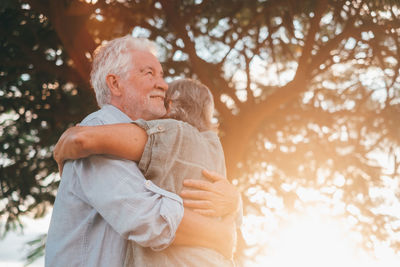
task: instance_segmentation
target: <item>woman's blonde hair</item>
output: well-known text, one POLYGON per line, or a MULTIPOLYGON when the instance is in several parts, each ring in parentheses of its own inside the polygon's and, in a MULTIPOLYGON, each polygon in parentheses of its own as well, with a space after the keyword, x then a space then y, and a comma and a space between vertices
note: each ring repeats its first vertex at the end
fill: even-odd
POLYGON ((216 130, 216 125, 212 123, 212 121, 214 110, 214 102, 213 97, 208 87, 196 80, 186 78, 184 79, 180 79, 169 83, 169 88, 167 92, 165 101, 168 112, 167 117, 183 121, 188 123, 195 127, 200 131, 216 130))

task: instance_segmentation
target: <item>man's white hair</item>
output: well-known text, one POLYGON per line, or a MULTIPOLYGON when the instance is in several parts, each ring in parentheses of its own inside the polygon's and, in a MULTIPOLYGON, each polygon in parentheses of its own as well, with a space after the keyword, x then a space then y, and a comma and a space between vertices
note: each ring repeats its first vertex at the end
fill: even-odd
POLYGON ((110 103, 111 99, 111 94, 106 82, 106 76, 109 74, 114 74, 125 78, 127 74, 134 64, 130 52, 133 50, 146 51, 156 55, 156 47, 155 43, 145 38, 136 38, 129 35, 114 39, 100 46, 95 50, 91 74, 90 73, 91 84, 95 92, 97 102, 100 107, 110 103))

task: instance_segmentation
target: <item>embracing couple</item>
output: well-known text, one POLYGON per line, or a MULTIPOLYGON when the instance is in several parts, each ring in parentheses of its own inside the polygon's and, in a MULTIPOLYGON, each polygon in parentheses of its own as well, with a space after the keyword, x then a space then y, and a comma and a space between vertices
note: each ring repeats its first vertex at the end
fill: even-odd
POLYGON ((96 50, 91 73, 91 83, 95 91, 97 101, 101 109, 87 116, 78 126, 70 128, 62 135, 55 148, 54 155, 62 173, 61 181, 55 202, 46 245, 45 266, 140 266, 233 266, 232 254, 235 246, 236 231, 241 219, 241 204, 240 196, 235 187, 227 181, 223 151, 212 120, 214 105, 212 95, 207 87, 199 82, 188 79, 176 80, 168 85, 164 80, 162 68, 156 56, 154 43, 146 39, 127 36, 110 41, 96 50))

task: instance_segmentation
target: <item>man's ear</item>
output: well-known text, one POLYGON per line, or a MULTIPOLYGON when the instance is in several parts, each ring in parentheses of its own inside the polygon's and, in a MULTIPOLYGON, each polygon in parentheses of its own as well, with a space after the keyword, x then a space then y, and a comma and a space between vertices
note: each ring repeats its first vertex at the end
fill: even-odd
POLYGON ((121 96, 122 94, 122 89, 119 83, 119 77, 116 75, 112 74, 108 74, 106 77, 106 82, 109 89, 110 89, 111 95, 116 96, 121 96))

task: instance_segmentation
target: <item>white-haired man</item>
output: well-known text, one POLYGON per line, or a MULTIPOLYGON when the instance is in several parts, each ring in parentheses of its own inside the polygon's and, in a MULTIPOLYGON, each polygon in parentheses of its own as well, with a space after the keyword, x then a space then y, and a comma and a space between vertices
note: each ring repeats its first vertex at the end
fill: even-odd
MULTIPOLYGON (((235 226, 233 219, 228 219, 220 223, 210 220, 184 208, 179 197, 156 186, 144 178, 134 162, 104 155, 67 162, 64 166, 62 178, 56 199, 47 240, 45 262, 46 266, 122 266, 125 258, 127 243, 131 241, 154 250, 161 250, 173 243, 209 247, 219 251, 229 257, 233 249, 235 226)), ((126 36, 111 41, 99 49, 94 59, 91 80, 100 110, 91 114, 82 121, 81 125, 93 125, 125 123, 138 119, 152 120, 164 116, 166 112, 164 104, 165 93, 168 87, 163 78, 162 67, 153 53, 155 45, 147 39, 140 39, 126 36)))

